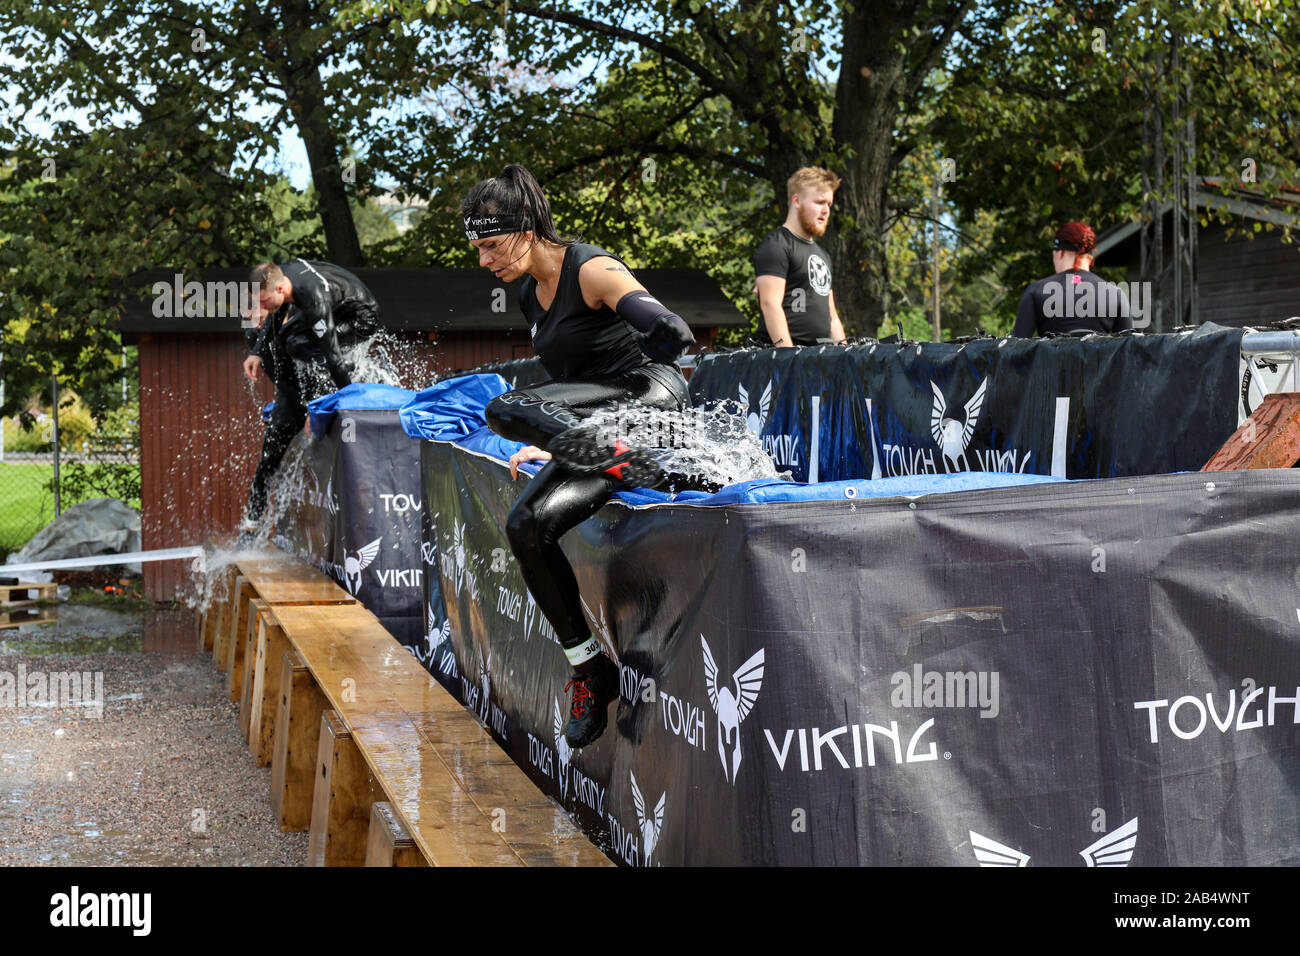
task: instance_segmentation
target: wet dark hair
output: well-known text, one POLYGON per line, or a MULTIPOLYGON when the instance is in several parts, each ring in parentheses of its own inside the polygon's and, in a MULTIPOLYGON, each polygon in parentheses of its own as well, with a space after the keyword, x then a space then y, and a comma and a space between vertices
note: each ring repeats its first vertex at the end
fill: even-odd
POLYGON ((481 181, 472 188, 462 203, 460 211, 461 216, 517 215, 526 217, 532 224, 531 229, 536 237, 560 245, 571 245, 573 240, 561 238, 556 231, 549 203, 535 177, 523 165, 511 164, 506 166, 498 177, 481 181))

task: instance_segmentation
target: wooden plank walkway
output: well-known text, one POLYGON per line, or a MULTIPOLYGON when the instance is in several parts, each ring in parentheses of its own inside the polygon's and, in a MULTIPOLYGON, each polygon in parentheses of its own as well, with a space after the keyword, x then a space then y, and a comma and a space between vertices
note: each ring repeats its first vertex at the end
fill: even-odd
POLYGON ((318 687, 349 728, 366 761, 426 858, 441 865, 610 865, 608 860, 499 748, 488 732, 391 637, 374 616, 358 606, 277 607, 277 620, 314 674, 318 687))
POLYGON ((258 765, 272 764, 271 802, 285 830, 310 830, 309 862, 318 865, 607 866, 612 864, 498 746, 488 732, 353 597, 312 566, 288 555, 269 554, 232 565, 217 584, 218 600, 200 618, 204 644, 226 675, 231 698, 240 702, 240 724, 258 765))

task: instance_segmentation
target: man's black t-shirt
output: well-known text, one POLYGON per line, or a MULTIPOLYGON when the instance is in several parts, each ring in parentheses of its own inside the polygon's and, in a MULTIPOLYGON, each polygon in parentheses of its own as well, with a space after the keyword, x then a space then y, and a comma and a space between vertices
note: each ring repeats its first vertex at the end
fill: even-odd
POLYGON ((520 308, 531 329, 534 350, 549 375, 556 380, 613 377, 650 364, 652 360, 641 350, 638 338, 626 321, 610 308, 591 309, 584 300, 579 282, 579 272, 584 263, 597 256, 606 256, 622 263, 618 257, 594 245, 576 242, 566 249, 555 297, 549 309, 543 309, 537 301, 535 277, 527 276, 519 288, 518 299, 520 308))
POLYGON ((1034 334, 1057 333, 1085 330, 1106 333, 1133 328, 1129 302, 1123 290, 1085 270, 1075 272, 1067 271, 1033 282, 1026 290, 1019 305, 1013 336, 1031 338, 1034 334))
MULTIPOLYGON (((756 276, 776 276, 785 280, 785 291, 782 305, 793 345, 816 345, 817 339, 831 338, 830 299, 832 276, 829 255, 814 241, 800 238, 783 225, 765 238, 756 251, 754 258, 756 276)), ((756 336, 760 342, 772 343, 764 322, 760 320, 756 336)))

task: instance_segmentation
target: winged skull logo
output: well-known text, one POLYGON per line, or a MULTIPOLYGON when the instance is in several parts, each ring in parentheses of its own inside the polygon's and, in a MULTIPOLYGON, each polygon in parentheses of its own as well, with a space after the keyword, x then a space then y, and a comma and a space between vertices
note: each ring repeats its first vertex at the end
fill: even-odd
POLYGON ((572 755, 572 749, 567 740, 564 733, 565 720, 563 710, 558 699, 553 699, 553 735, 559 767, 559 777, 562 799, 567 799, 568 783, 569 778, 568 770, 572 755))
POLYGON ((730 686, 719 687, 717 666, 706 639, 701 635, 707 691, 710 703, 718 717, 718 748, 727 780, 734 785, 742 757, 739 727, 753 708, 762 684, 764 668, 764 649, 760 649, 733 673, 732 678, 736 691, 734 695, 730 686))
MULTIPOLYGON (((756 435, 761 435, 766 423, 769 413, 772 396, 772 382, 769 380, 759 400, 759 409, 757 414, 751 412, 747 414, 747 423, 750 430, 756 435)), ((747 410, 749 406, 749 393, 743 384, 738 386, 738 400, 743 410, 747 410)))
POLYGON ((383 540, 381 536, 358 550, 356 555, 347 554, 344 561, 345 583, 350 593, 355 595, 360 584, 361 572, 373 562, 378 553, 380 542, 383 540))
POLYGON ((435 618, 435 611, 430 601, 428 610, 430 627, 426 635, 427 651, 430 658, 449 639, 450 629, 450 621, 446 619, 442 621, 440 625, 434 624, 435 618))
POLYGON ((471 598, 475 593, 475 585, 470 574, 465 535, 467 525, 453 518, 453 536, 451 552, 453 558, 455 571, 455 585, 457 592, 461 591, 463 585, 467 585, 471 598))
POLYGON ((966 405, 963 421, 944 417, 946 402, 943 393, 935 383, 931 381, 934 400, 931 421, 931 430, 935 443, 939 446, 948 471, 969 470, 969 463, 966 459, 965 452, 973 433, 983 401, 988 378, 986 376, 966 405), (959 458, 964 468, 957 469, 959 458))
MULTIPOLYGON (((1138 826, 1138 818, 1134 818, 1104 836, 1080 852, 1087 867, 1127 867, 1135 851, 1138 826)), ((1026 867, 1031 857, 1018 850, 997 842, 973 831, 969 831, 973 852, 981 867, 1026 867)))
POLYGON ((650 860, 658 840, 662 828, 666 799, 666 790, 660 797, 651 816, 646 813, 645 801, 633 774, 629 771, 634 802, 634 807, 642 840, 645 865, 649 865, 650 860))

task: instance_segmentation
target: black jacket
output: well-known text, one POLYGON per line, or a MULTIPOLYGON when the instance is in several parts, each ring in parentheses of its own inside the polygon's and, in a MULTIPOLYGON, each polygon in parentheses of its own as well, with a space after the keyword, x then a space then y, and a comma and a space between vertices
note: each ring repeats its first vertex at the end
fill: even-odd
POLYGON ((280 354, 296 359, 311 361, 322 358, 336 387, 341 388, 351 383, 352 366, 343 357, 341 348, 369 337, 378 329, 378 306, 369 289, 353 274, 335 264, 295 259, 280 266, 293 287, 293 303, 287 302, 266 320, 269 327, 254 345, 253 353, 262 356, 270 344, 265 339, 273 335, 280 354))

